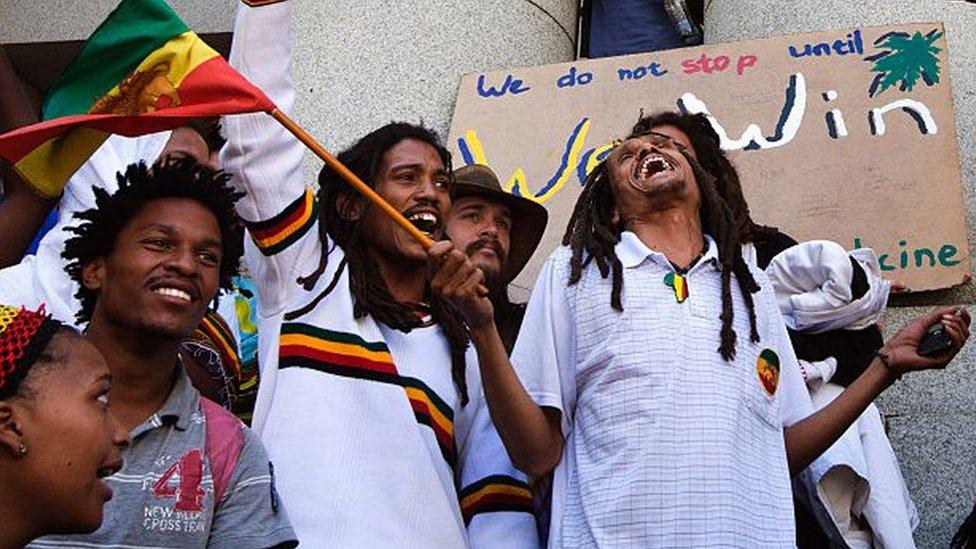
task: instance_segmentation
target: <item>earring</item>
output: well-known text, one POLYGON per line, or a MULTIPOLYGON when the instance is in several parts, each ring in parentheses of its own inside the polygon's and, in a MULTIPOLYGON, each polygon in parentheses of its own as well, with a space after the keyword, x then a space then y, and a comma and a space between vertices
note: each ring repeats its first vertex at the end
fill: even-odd
POLYGON ((22 442, 21 442, 18 449, 18 457, 22 457, 26 455, 28 450, 27 446, 22 442))

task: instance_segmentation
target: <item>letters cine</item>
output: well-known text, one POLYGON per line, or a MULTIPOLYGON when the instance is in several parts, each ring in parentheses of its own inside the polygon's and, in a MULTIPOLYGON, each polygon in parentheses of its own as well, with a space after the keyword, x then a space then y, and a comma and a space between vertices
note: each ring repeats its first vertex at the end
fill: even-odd
MULTIPOLYGON (((848 29, 562 64, 469 75, 462 79, 450 140, 463 164, 484 163, 494 168, 508 191, 544 203, 550 211, 550 229, 528 271, 530 277, 556 244, 587 175, 611 152, 614 140, 626 134, 640 111, 676 110, 705 115, 740 171, 755 218, 802 239, 828 238, 849 246, 870 246, 878 252, 884 272, 918 290, 945 287, 962 282, 970 269, 949 84, 945 35, 940 23, 848 29), (942 218, 934 224, 925 211, 939 211, 942 218)), ((534 279, 523 276, 515 282, 528 288, 534 279)))

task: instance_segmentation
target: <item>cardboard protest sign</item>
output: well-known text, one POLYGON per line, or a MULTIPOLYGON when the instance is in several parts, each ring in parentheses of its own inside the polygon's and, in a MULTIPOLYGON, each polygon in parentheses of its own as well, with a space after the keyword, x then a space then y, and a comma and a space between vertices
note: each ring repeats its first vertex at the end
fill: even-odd
POLYGON ((483 163, 492 167, 509 191, 542 202, 551 214, 548 231, 536 255, 514 284, 530 289, 541 263, 558 245, 586 175, 611 150, 613 140, 626 136, 641 111, 677 110, 707 114, 738 170, 755 221, 772 225, 800 240, 831 239, 848 248, 871 247, 878 253, 884 274, 916 291, 943 288, 963 282, 970 270, 944 28, 938 23, 848 29, 469 75, 462 77, 449 140, 459 164, 483 163))

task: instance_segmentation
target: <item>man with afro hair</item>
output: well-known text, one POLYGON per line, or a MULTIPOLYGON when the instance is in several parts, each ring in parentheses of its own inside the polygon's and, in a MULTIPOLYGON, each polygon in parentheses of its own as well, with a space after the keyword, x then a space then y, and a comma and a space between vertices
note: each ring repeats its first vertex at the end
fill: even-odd
POLYGON ((41 538, 32 547, 88 546, 271 547, 294 546, 295 537, 274 490, 271 465, 259 440, 231 414, 195 390, 182 364, 181 342, 195 330, 220 289, 228 289, 240 262, 242 243, 234 205, 239 195, 227 186, 228 176, 185 158, 167 158, 151 166, 135 163, 118 176, 118 190, 112 194, 96 188, 96 207, 76 214, 81 223, 73 227, 63 253, 68 274, 79 286, 79 323, 87 324, 86 337, 105 357, 114 380, 109 396, 114 412, 132 439, 122 471, 108 480, 116 495, 106 507, 106 518, 100 530, 85 536, 41 538))
MULTIPOLYGON (((98 192, 114 193, 118 186, 116 174, 120 168, 142 161, 149 163, 171 157, 186 157, 216 169, 218 152, 225 142, 217 119, 201 118, 187 121, 185 125, 173 130, 131 138, 119 135, 111 135, 72 176, 58 199, 45 198, 33 190, 11 170, 0 170, 5 195, 0 203, 0 288, 0 301, 36 307, 43 303, 50 314, 60 321, 78 326, 76 317, 82 306, 76 295, 78 287, 65 271, 61 254, 72 233, 67 228, 74 222, 74 214, 94 207, 98 192), (27 244, 43 223, 51 225, 50 230, 38 232, 31 250, 27 250, 27 244), (43 220, 50 210, 48 222, 43 220)), ((256 391, 257 369, 255 353, 250 352, 256 336, 247 317, 253 305, 249 300, 244 277, 235 277, 235 292, 220 301, 220 308, 209 312, 193 334, 183 341, 187 368, 196 387, 204 394, 247 420, 256 391)), ((0 54, 0 85, 3 81, 2 58, 0 54)))

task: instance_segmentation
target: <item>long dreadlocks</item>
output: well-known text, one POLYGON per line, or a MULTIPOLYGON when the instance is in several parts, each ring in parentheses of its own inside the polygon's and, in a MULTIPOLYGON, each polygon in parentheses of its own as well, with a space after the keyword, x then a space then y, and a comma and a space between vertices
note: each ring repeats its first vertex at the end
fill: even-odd
MULTIPOLYGON (((354 317, 361 318, 368 316, 392 328, 407 332, 422 325, 422 320, 415 313, 416 308, 398 301, 391 295, 376 263, 366 252, 362 224, 346 215, 355 205, 364 203, 356 190, 326 165, 319 173, 319 236, 322 242, 330 241, 344 250, 345 256, 332 281, 310 305, 289 315, 293 317, 303 314, 334 289, 344 268, 348 267, 351 289, 354 299, 354 317)), ((373 186, 379 175, 385 152, 404 139, 418 140, 435 148, 446 170, 452 172, 451 155, 432 131, 426 128, 405 123, 391 123, 372 132, 338 155, 338 159, 364 181, 373 186)), ((465 376, 465 352, 469 343, 469 332, 459 313, 439 295, 429 293, 426 298, 430 304, 433 319, 439 323, 448 341, 452 360, 452 378, 460 394, 462 406, 468 403, 468 394, 465 376)), ((312 290, 325 270, 330 250, 323 246, 319 265, 313 273, 297 280, 307 290, 312 290)))
MULTIPOLYGON (((741 198, 741 191, 735 170, 718 147, 718 138, 710 139, 705 132, 692 130, 687 132, 699 161, 682 151, 693 170, 701 195, 700 217, 703 231, 714 239, 717 244, 722 283, 721 342, 718 350, 725 361, 734 360, 737 336, 732 326, 734 317, 731 292, 731 278, 734 273, 749 314, 751 342, 759 341, 752 295, 760 289, 741 253, 741 239, 752 237, 758 226, 752 223, 744 199, 733 208, 723 196, 721 188, 734 199, 736 194, 741 198), (704 167, 711 166, 714 172, 704 167)), ((583 191, 576 204, 563 238, 563 244, 571 247, 571 270, 569 284, 576 284, 581 278, 583 269, 594 260, 602 277, 612 276, 611 307, 622 312, 623 268, 614 250, 624 227, 613 219, 615 206, 606 159, 587 178, 583 191)), ((652 128, 667 124, 683 129, 699 124, 696 116, 685 116, 672 113, 663 113, 640 119, 628 138, 646 135, 652 128)))

